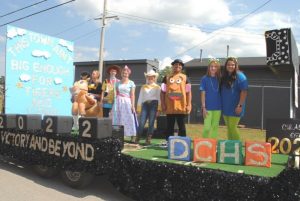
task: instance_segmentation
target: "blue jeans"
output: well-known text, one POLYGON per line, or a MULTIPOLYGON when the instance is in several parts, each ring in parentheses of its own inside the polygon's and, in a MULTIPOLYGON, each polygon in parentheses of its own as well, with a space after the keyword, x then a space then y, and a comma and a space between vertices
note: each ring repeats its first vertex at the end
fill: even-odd
POLYGON ((145 124, 148 118, 149 120, 149 124, 148 128, 147 135, 152 135, 154 130, 154 123, 156 116, 158 105, 158 100, 153 100, 151 101, 147 101, 142 104, 142 107, 140 119, 138 130, 138 136, 141 136, 143 132, 145 124))

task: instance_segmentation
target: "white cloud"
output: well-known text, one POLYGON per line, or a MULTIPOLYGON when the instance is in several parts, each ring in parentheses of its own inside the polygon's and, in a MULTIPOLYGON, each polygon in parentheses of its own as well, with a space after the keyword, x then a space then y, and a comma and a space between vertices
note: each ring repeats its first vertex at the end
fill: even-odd
MULTIPOLYGON (((138 16, 138 19, 157 19, 158 23, 166 21, 168 25, 173 24, 171 28, 164 26, 164 30, 167 30, 167 35, 168 39, 173 45, 172 47, 178 55, 184 54, 195 55, 200 55, 195 50, 203 49, 203 57, 207 57, 207 55, 211 55, 215 57, 225 57, 227 44, 230 48, 229 55, 240 57, 243 56, 264 56, 266 51, 264 36, 265 30, 292 27, 294 34, 300 34, 299 26, 293 17, 290 17, 289 13, 285 14, 270 11, 258 12, 247 17, 233 27, 227 27, 225 26, 232 23, 249 13, 248 5, 242 3, 232 6, 231 4, 236 2, 221 0, 212 0, 208 1, 202 0, 188 0, 184 1, 164 0, 115 0, 107 2, 109 15, 117 15, 121 18, 119 23, 124 23, 141 22, 135 17, 135 21, 126 21, 127 17, 138 16), (224 27, 221 29, 212 30, 211 27, 224 27), (190 49, 194 50, 194 52, 188 51, 190 49), (239 8, 238 10, 229 10, 239 8)), ((93 17, 102 13, 103 5, 97 0, 78 0, 70 5, 78 15, 87 18, 93 17)), ((141 37, 144 31, 137 29, 125 30, 129 37, 141 37)), ((168 56, 161 61, 161 67, 168 60, 168 56)), ((125 48, 121 51, 128 51, 125 48)))
POLYGON ((20 81, 25 82, 27 82, 31 80, 31 76, 27 74, 21 74, 19 77, 20 81))
POLYGON ((37 57, 45 57, 43 58, 48 59, 52 56, 51 55, 48 51, 37 50, 33 50, 32 52, 32 56, 37 57))
MULTIPOLYGON (((82 46, 75 46, 75 50, 74 53, 75 53, 74 57, 74 61, 94 61, 99 60, 99 48, 93 48, 82 46)), ((108 53, 105 49, 104 52, 104 59, 108 57, 109 55, 109 51, 108 53)))
POLYGON ((161 70, 168 66, 171 66, 171 62, 174 60, 169 57, 165 57, 162 61, 159 61, 159 70, 161 70))
POLYGON ((251 17, 246 18, 244 22, 240 26, 247 30, 254 31, 257 33, 262 33, 262 34, 267 30, 277 29, 286 28, 293 28, 295 24, 293 24, 290 16, 288 15, 276 12, 266 11, 267 12, 262 12, 255 15, 251 15, 251 17))
POLYGON ((74 50, 74 48, 72 44, 68 44, 70 43, 65 40, 61 39, 59 41, 59 45, 61 45, 61 46, 66 48, 71 52, 75 51, 74 50))
MULTIPOLYGON (((174 59, 173 59, 169 57, 164 57, 162 61, 159 61, 159 70, 161 70, 168 66, 171 66, 171 64, 174 59)), ((179 58, 180 59, 185 63, 193 59, 194 58, 188 55, 185 55, 179 58)))
POLYGON ((11 29, 7 31, 7 37, 9 38, 13 38, 17 36, 22 36, 26 34, 26 30, 19 28, 11 28, 11 29))
POLYGON ((265 56, 266 52, 264 33, 267 30, 284 28, 296 26, 287 15, 274 12, 262 12, 245 19, 245 20, 240 27, 228 27, 209 33, 204 32, 200 29, 196 27, 182 27, 182 31, 176 27, 169 28, 168 33, 169 39, 175 43, 176 54, 180 54, 188 52, 189 49, 203 49, 203 57, 208 57, 205 55, 212 55, 215 57, 225 57, 227 53, 227 45, 229 45, 229 55, 240 57, 243 56, 265 56))
POLYGON ((193 59, 194 58, 188 55, 183 55, 181 58, 181 59, 183 62, 184 63, 185 63, 193 59))
MULTIPOLYGON (((229 5, 223 0, 212 0, 208 1, 204 0, 188 0, 184 1, 164 0, 116 0, 112 1, 107 1, 107 9, 110 15, 118 15, 121 19, 121 21, 128 17, 137 16, 145 18, 157 19, 171 23, 204 25, 205 24, 223 24, 229 22, 232 18, 229 8, 229 5), (124 14, 129 14, 125 16, 124 14), (122 19, 122 14, 124 17, 122 19)), ((97 0, 79 0, 69 5, 75 9, 76 9, 76 13, 81 16, 88 18, 92 16, 96 16, 102 13, 103 5, 97 0)), ((63 0, 59 0, 60 2, 64 2, 63 0)))
POLYGON ((62 78, 58 77, 57 77, 55 78, 54 79, 54 83, 55 85, 59 85, 63 83, 63 82, 62 78))

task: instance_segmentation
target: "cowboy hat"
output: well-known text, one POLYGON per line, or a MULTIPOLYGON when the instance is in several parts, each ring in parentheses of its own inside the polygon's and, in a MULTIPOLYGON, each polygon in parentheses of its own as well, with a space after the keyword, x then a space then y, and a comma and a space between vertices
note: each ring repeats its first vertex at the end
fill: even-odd
POLYGON ((152 69, 146 73, 144 73, 145 77, 155 76, 156 79, 158 77, 158 73, 157 73, 152 69))
POLYGON ((106 71, 108 74, 109 74, 112 69, 116 70, 118 75, 119 73, 120 75, 121 67, 116 65, 112 65, 108 67, 106 71))

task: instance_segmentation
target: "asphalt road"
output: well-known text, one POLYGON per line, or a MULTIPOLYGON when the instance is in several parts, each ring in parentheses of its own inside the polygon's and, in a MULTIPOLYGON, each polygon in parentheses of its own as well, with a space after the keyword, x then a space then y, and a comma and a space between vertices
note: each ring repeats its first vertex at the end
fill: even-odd
POLYGON ((89 201, 133 201, 119 192, 107 180, 106 176, 95 177, 94 181, 87 187, 81 190, 73 189, 65 185, 59 176, 49 179, 41 178, 34 173, 30 166, 23 165, 16 161, 9 160, 1 156, 0 157, 0 200, 3 201, 72 201, 80 200, 89 201))

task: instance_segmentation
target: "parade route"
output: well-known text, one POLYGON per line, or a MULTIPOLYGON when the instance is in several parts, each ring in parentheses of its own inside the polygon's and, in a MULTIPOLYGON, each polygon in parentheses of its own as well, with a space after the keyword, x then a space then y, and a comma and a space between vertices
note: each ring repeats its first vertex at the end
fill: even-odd
POLYGON ((39 200, 48 201, 73 201, 77 200, 92 201, 101 201, 105 200, 110 201, 130 201, 133 199, 130 199, 118 192, 107 179, 106 176, 97 176, 90 186, 88 186, 84 189, 77 190, 66 186, 60 178, 59 175, 54 178, 48 179, 42 178, 34 173, 30 166, 24 165, 17 161, 13 161, 0 156, 0 197, 1 201, 8 201, 12 200, 17 201, 41 201, 39 200))

